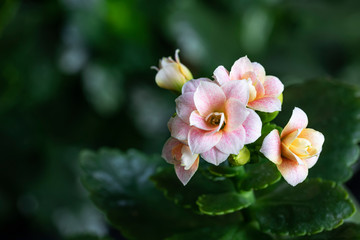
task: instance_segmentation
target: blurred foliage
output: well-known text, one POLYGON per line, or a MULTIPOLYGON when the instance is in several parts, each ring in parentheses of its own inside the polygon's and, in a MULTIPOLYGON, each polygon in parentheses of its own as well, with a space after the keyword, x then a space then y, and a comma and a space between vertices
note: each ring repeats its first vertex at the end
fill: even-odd
POLYGON ((180 57, 196 77, 211 76, 216 66, 221 65, 230 68, 234 61, 244 55, 248 55, 250 59, 261 63, 269 74, 277 76, 287 85, 314 77, 328 76, 354 84, 360 84, 360 32, 357 27, 360 20, 360 2, 355 0, 336 1, 232 0, 219 1, 213 0, 178 1, 172 0, 53 0, 2 0, 0 4, 0 132, 2 166, 0 172, 0 212, 1 238, 24 239, 58 239, 83 232, 103 236, 110 230, 97 210, 90 204, 84 191, 79 183, 79 168, 76 160, 80 149, 85 148, 95 149, 104 146, 126 149, 137 148, 148 153, 159 152, 168 134, 166 123, 174 108, 174 95, 156 87, 154 83, 155 71, 149 69, 163 56, 173 55, 176 48, 181 49, 180 57))

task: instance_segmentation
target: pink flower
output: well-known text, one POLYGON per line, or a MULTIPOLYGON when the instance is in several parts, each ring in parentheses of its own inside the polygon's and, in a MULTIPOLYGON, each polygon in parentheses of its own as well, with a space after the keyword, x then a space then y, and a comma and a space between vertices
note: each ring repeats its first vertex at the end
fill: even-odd
POLYGON ((308 174, 308 169, 315 165, 322 150, 322 146, 324 142, 324 138, 323 134, 312 129, 307 128, 308 120, 306 113, 299 108, 294 108, 291 118, 283 130, 280 136, 278 131, 276 130, 271 131, 264 139, 260 152, 264 154, 269 160, 276 164, 278 169, 284 178, 290 185, 294 186, 304 181, 308 174))
POLYGON ((262 65, 255 62, 251 62, 246 56, 237 60, 233 65, 231 69, 230 74, 223 66, 219 66, 214 72, 214 76, 217 82, 221 85, 233 80, 239 80, 243 81, 249 79, 251 80, 249 88, 249 101, 247 106, 255 110, 266 112, 270 112, 281 111, 281 101, 277 98, 283 93, 284 87, 280 80, 274 76, 266 76, 265 71, 262 65))
POLYGON ((197 170, 199 162, 199 154, 192 154, 188 146, 177 140, 173 138, 169 138, 163 147, 162 156, 167 162, 174 165, 175 170, 176 174, 181 182, 186 185, 197 170))
POLYGON ((249 98, 248 81, 230 81, 220 86, 217 83, 205 78, 195 80, 191 80, 184 85, 182 89, 182 95, 176 99, 176 108, 177 116, 170 120, 169 124, 172 137, 188 145, 193 154, 201 154, 202 158, 210 163, 217 165, 226 160, 230 154, 238 154, 245 144, 251 143, 255 141, 260 137, 262 124, 260 118, 253 110, 246 108, 249 98))

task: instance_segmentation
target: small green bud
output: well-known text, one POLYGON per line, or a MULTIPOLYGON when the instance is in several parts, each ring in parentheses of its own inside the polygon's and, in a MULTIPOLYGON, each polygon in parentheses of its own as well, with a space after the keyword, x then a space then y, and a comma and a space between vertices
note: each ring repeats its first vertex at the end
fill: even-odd
POLYGON ((229 157, 229 163, 233 166, 240 166, 244 165, 250 161, 250 152, 247 147, 244 146, 237 155, 233 154, 229 157))

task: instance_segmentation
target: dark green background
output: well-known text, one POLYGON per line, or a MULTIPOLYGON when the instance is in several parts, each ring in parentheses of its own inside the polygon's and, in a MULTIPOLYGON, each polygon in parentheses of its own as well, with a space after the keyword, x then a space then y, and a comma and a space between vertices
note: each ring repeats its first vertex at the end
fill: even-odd
MULTIPOLYGON (((316 77, 329 77, 360 86, 360 2, 356 0, 335 1, 235 0, 177 0, 25 0, 1 0, 0 5, 0 145, 1 153, 0 182, 0 239, 59 239, 84 232, 102 236, 108 232, 121 240, 119 235, 106 224, 102 216, 92 205, 79 181, 78 153, 83 148, 96 149, 105 146, 122 149, 136 148, 148 153, 160 153, 164 141, 170 136, 165 124, 174 111, 174 94, 156 87, 154 80, 156 71, 150 69, 163 56, 171 56, 179 48, 182 62, 188 66, 195 77, 211 77, 214 69, 220 64, 229 69, 235 60, 245 55, 264 66, 268 74, 278 76, 286 86, 316 77)), ((355 189, 360 177, 356 175, 348 184, 359 199, 360 195, 355 189)))

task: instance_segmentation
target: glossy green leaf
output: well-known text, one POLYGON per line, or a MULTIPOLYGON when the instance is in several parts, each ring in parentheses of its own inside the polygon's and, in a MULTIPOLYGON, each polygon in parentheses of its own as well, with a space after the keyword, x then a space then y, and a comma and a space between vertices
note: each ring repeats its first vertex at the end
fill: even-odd
POLYGON ((219 194, 206 194, 199 197, 196 203, 199 207, 200 211, 205 214, 212 215, 222 215, 238 211, 251 205, 255 200, 253 192, 249 191, 250 192, 243 192, 239 193, 235 192, 230 192, 219 194))
POLYGON ((202 173, 200 170, 196 173, 186 186, 183 186, 177 177, 173 168, 174 167, 162 169, 151 177, 151 180, 153 180, 158 188, 161 189, 168 198, 171 199, 177 204, 181 205, 186 208, 191 208, 195 211, 198 211, 198 207, 195 202, 198 200, 199 196, 206 194, 213 194, 231 192, 235 190, 233 182, 231 180, 224 178, 219 181, 213 181, 204 175, 202 173))
POLYGON ((242 190, 245 191, 262 189, 267 187, 275 183, 281 179, 281 176, 275 165, 266 159, 262 158, 259 163, 250 163, 245 165, 245 175, 241 178, 236 179, 238 190, 242 190))
POLYGON ((360 239, 360 226, 359 224, 351 223, 344 223, 343 225, 331 231, 327 231, 317 234, 310 236, 299 237, 294 239, 295 240, 356 240, 360 239))
POLYGON ((242 217, 240 213, 229 214, 225 216, 213 216, 199 215, 178 206, 164 197, 164 194, 155 187, 149 177, 154 174, 156 168, 160 165, 167 165, 160 156, 146 156, 136 151, 131 150, 126 153, 114 150, 103 149, 97 152, 84 151, 81 155, 81 167, 82 171, 81 178, 84 185, 89 192, 91 198, 98 208, 104 212, 111 224, 120 229, 125 236, 130 239, 152 239, 157 240, 166 238, 178 233, 215 225, 220 226, 225 226, 241 221, 242 217))
POLYGON ((303 183, 293 187, 285 183, 278 184, 274 187, 265 189, 263 195, 259 195, 255 204, 251 205, 251 211, 254 217, 259 223, 262 230, 276 234, 284 235, 299 236, 318 233, 324 230, 330 230, 342 224, 344 219, 349 217, 354 213, 355 209, 346 191, 340 186, 330 181, 323 181, 319 179, 311 179, 303 183))
POLYGON ((318 161, 314 167, 309 172, 309 176, 314 177, 318 177, 339 182, 343 182, 349 179, 353 172, 351 167, 359 156, 359 149, 358 144, 360 137, 360 101, 358 88, 345 84, 328 80, 314 80, 301 84, 297 84, 285 89, 283 110, 276 119, 280 126, 285 126, 289 119, 292 111, 294 107, 299 107, 305 111, 309 120, 308 128, 312 128, 323 133, 325 137, 325 141, 322 152, 318 161))
POLYGON ((238 175, 242 175, 246 172, 244 172, 244 168, 241 166, 227 166, 223 164, 218 166, 212 165, 211 165, 208 169, 211 173, 217 176, 228 177, 233 177, 238 175))
POLYGON ((175 235, 166 240, 198 240, 202 239, 211 240, 269 240, 274 239, 266 234, 259 231, 253 226, 249 224, 247 225, 232 225, 221 227, 214 226, 184 233, 175 235))

